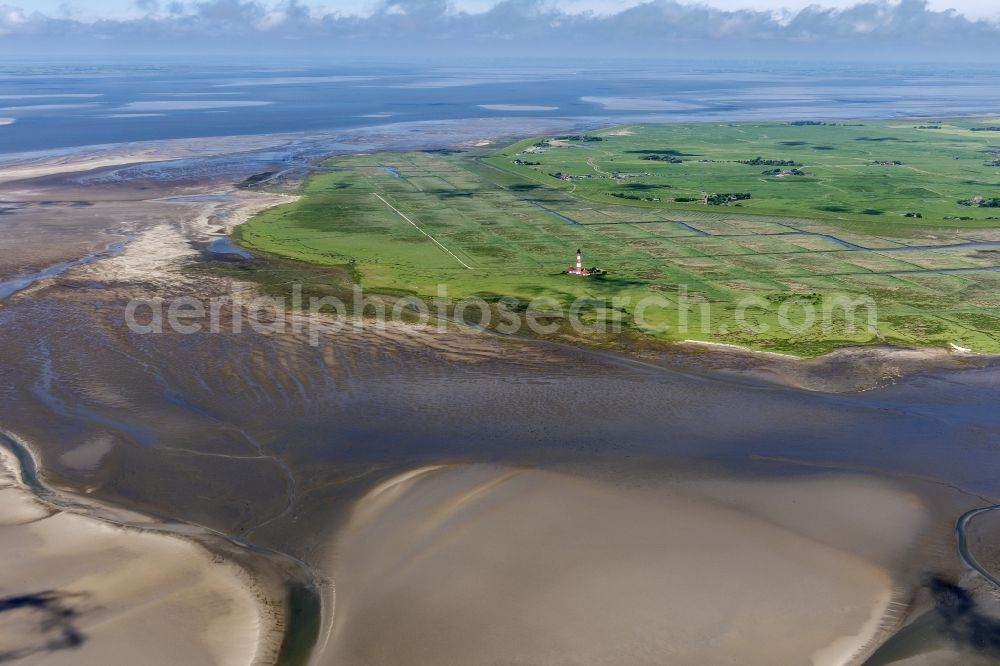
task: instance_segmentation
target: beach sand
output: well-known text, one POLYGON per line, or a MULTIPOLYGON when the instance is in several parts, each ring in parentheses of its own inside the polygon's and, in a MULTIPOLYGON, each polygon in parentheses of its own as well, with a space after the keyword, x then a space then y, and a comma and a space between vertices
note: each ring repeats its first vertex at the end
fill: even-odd
POLYGON ((175 536, 120 527, 43 503, 21 485, 13 456, 3 450, 0 471, 0 591, 0 659, 18 659, 18 663, 71 664, 130 664, 241 665, 255 663, 262 626, 258 602, 246 570, 215 557, 196 543, 175 536))
POLYGON ((265 148, 278 145, 300 135, 286 134, 248 135, 207 137, 194 139, 168 139, 88 146, 73 148, 6 154, 0 156, 0 183, 64 174, 81 173, 98 169, 172 160, 207 157, 265 148))
POLYGON ((815 477, 806 482, 706 482, 614 484, 557 473, 482 465, 420 469, 377 486, 358 503, 336 547, 332 567, 337 585, 337 607, 331 634, 319 643, 321 664, 645 664, 834 665, 855 663, 879 635, 893 588, 893 568, 926 524, 925 509, 913 496, 888 484, 857 477, 815 477))

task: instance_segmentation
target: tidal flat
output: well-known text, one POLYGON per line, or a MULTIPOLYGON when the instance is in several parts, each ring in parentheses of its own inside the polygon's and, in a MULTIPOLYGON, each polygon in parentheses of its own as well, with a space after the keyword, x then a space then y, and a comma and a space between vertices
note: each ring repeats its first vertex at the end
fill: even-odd
MULTIPOLYGON (((121 511, 98 518, 87 515, 82 506, 54 501, 51 493, 44 500, 29 491, 31 478, 11 449, 0 450, 0 497, 2 501, 0 555, 6 563, 0 581, 6 594, 2 602, 4 616, 0 631, 4 660, 28 663, 63 664, 137 662, 152 664, 242 664, 273 660, 281 636, 272 627, 279 619, 269 586, 279 581, 267 582, 232 561, 222 560, 190 538, 149 529, 155 524, 142 516, 121 511)), ((4 446, 17 445, 5 439, 4 446)))
MULTIPOLYGON (((304 567, 284 580, 310 588, 318 604, 286 596, 276 630, 283 663, 396 663, 407 654, 417 663, 496 663, 514 644, 527 663, 563 663, 568 656, 608 663, 714 662, 740 654, 743 663, 774 663, 772 645, 791 663, 841 664, 884 663, 889 648, 915 663, 989 663, 994 651, 936 616, 934 580, 946 580, 976 600, 981 617, 998 616, 990 585, 959 560, 954 521, 968 510, 997 503, 1000 373, 992 359, 912 363, 886 353, 878 377, 860 393, 824 376, 860 372, 872 358, 843 359, 810 376, 789 361, 746 360, 719 370, 718 355, 690 353, 638 358, 469 330, 405 324, 347 326, 311 345, 303 331, 136 334, 122 324, 130 298, 213 297, 259 288, 232 272, 190 270, 214 259, 204 249, 231 223, 294 192, 259 194, 235 186, 257 173, 289 171, 292 183, 309 165, 269 145, 266 156, 234 157, 212 175, 219 156, 151 167, 45 163, 0 184, 4 199, 20 204, 3 221, 18 226, 18 246, 3 249, 5 279, 75 259, 127 237, 123 251, 39 280, 0 301, 0 425, 37 451, 41 478, 69 495, 227 537, 217 556, 260 572, 275 552, 304 567), (43 201, 89 201, 110 215, 56 215, 43 201), (891 643, 907 629, 921 640, 891 643)), ((403 130, 371 146, 450 148, 517 131, 514 122, 502 131, 436 125, 421 139, 403 130)), ((129 631, 87 630, 90 607, 80 604, 82 647, 66 647, 62 659, 82 649, 128 650, 142 639, 129 631)), ((36 571, 5 587, 8 596, 49 589, 42 551, 36 571)), ((247 640, 235 638, 221 664, 241 653, 247 640)), ((93 577, 77 589, 99 593, 106 584, 93 577)))

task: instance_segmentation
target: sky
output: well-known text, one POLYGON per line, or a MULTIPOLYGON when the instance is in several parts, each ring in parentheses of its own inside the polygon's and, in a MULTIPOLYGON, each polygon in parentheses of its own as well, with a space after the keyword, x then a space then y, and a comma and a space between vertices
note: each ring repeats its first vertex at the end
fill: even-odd
POLYGON ((589 59, 607 57, 906 60, 996 63, 1000 58, 1000 4, 995 0, 708 0, 704 3, 681 0, 407 0, 28 0, 0 0, 0 57, 63 56, 73 54, 123 57, 144 54, 294 56, 344 55, 406 58, 423 55, 445 57, 557 56, 589 59))
MULTIPOLYGON (((143 4, 132 0, 29 0, 21 3, 21 7, 28 7, 51 16, 74 16, 91 18, 117 18, 138 16, 144 13, 143 4)), ((810 5, 821 5, 825 7, 844 8, 856 4, 856 0, 708 0, 702 3, 718 9, 733 10, 745 9, 768 10, 800 10, 810 5)), ((1000 4, 995 0, 929 0, 929 8, 936 11, 953 9, 970 18, 989 18, 1000 19, 1000 4)), ((594 12, 600 14, 612 14, 626 7, 639 4, 638 0, 561 0, 552 4, 567 13, 594 12)), ((350 14, 370 14, 378 3, 364 0, 326 0, 321 2, 311 2, 311 6, 331 12, 350 14)), ((458 0, 452 3, 457 9, 472 12, 480 12, 488 9, 491 4, 490 0, 458 0)))

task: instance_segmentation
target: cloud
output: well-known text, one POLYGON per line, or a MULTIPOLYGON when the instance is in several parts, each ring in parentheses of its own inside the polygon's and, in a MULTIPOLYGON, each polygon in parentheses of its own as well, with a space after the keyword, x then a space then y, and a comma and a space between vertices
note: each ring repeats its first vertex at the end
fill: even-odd
POLYGON ((728 10, 670 0, 647 0, 613 13, 567 12, 548 0, 501 0, 482 12, 461 11, 447 0, 374 0, 367 15, 346 14, 296 0, 203 0, 175 1, 140 0, 134 4, 141 13, 135 18, 86 21, 74 18, 48 16, 9 5, 0 5, 0 45, 10 53, 94 51, 118 54, 145 53, 192 53, 329 55, 475 55, 566 56, 588 58, 609 56, 830 57, 896 56, 930 60, 959 57, 987 62, 1000 53, 1000 23, 971 19, 953 10, 935 11, 923 0, 869 0, 841 10, 813 5, 798 11, 728 10))
POLYGON ((0 36, 15 32, 22 28, 28 21, 27 14, 21 9, 16 7, 0 4, 0 36))

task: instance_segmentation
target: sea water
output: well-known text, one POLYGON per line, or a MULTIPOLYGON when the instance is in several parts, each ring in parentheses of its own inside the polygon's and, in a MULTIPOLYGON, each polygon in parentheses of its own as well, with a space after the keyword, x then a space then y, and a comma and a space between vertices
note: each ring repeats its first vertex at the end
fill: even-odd
POLYGON ((7 64, 0 67, 0 154, 145 140, 338 130, 417 121, 501 117, 570 118, 593 122, 860 118, 957 115, 994 112, 1000 105, 1000 67, 912 65, 819 64, 638 61, 615 61, 593 64, 547 60, 543 62, 486 62, 459 67, 428 63, 400 65, 391 63, 194 65, 189 63, 114 65, 7 64))

